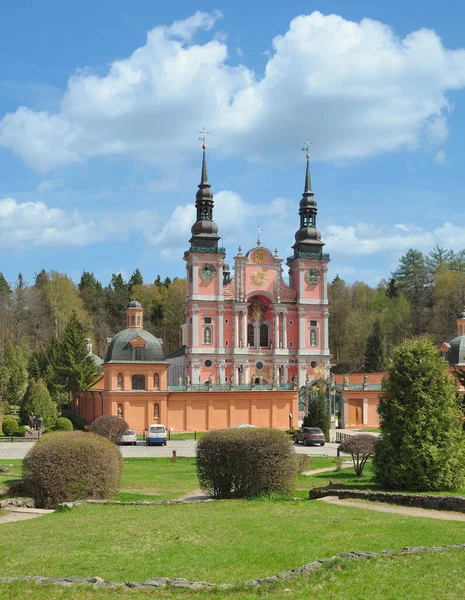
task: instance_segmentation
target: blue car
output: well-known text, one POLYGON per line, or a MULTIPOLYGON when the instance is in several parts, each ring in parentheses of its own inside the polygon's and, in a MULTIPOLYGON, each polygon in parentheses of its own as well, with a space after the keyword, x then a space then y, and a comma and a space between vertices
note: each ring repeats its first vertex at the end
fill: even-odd
POLYGON ((167 441, 167 437, 166 426, 159 424, 153 424, 149 426, 146 441, 147 446, 154 444, 161 445, 165 445, 166 447, 167 441))

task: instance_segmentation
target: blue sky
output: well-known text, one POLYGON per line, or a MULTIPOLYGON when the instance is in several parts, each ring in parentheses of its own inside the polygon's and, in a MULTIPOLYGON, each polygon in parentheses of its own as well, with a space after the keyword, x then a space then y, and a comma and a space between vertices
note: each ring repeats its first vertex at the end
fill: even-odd
POLYGON ((139 266, 146 281, 163 276, 184 276, 183 250, 187 249, 202 156, 197 134, 204 125, 208 131, 208 170, 216 201, 215 216, 231 261, 240 244, 246 250, 254 245, 257 224, 261 225, 263 244, 287 257, 298 225, 298 205, 303 188, 305 164, 301 146, 307 135, 312 141, 312 182, 319 209, 318 224, 331 257, 330 274, 375 284, 394 269, 400 255, 412 246, 426 252, 437 244, 456 250, 465 249, 465 212, 463 207, 465 103, 465 57, 463 33, 465 6, 458 2, 353 0, 302 2, 174 2, 103 0, 74 4, 48 0, 20 0, 0 7, 0 269, 10 281, 21 271, 29 282, 42 268, 66 272, 77 281, 83 269, 93 271, 106 285, 114 271, 128 276, 139 266))

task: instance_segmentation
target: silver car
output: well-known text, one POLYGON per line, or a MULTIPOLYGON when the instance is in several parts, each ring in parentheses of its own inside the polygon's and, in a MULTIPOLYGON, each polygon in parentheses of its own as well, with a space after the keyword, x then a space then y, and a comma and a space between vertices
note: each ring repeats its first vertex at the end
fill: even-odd
POLYGON ((136 445, 137 440, 137 436, 134 430, 130 429, 127 429, 123 434, 121 438, 119 443, 120 445, 129 444, 136 445))

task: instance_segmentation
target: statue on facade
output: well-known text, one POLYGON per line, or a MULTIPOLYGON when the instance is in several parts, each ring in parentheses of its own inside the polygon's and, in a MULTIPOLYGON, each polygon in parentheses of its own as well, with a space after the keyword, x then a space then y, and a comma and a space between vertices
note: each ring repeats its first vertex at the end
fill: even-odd
POLYGON ((348 375, 344 375, 343 381, 343 385, 344 389, 348 387, 349 382, 349 378, 348 375))
POLYGON ((366 389, 368 385, 368 376, 366 373, 364 376, 363 384, 363 388, 366 389))
POLYGON ((330 373, 330 385, 333 386, 335 385, 335 381, 334 374, 332 373, 330 373))
POLYGON ((209 375, 208 380, 208 386, 210 389, 213 385, 213 380, 212 375, 209 375))
POLYGON ((310 374, 307 370, 306 374, 305 385, 308 386, 310 385, 310 374))
POLYGON ((189 389, 191 384, 191 381, 189 376, 187 373, 186 378, 186 388, 189 389))
POLYGON ((273 374, 272 383, 272 389, 276 389, 277 385, 277 380, 276 373, 273 374))
POLYGON ((294 374, 291 379, 292 384, 295 388, 297 385, 297 378, 296 374, 294 374))
POLYGON ((178 378, 178 385, 182 385, 182 378, 180 375, 178 378))

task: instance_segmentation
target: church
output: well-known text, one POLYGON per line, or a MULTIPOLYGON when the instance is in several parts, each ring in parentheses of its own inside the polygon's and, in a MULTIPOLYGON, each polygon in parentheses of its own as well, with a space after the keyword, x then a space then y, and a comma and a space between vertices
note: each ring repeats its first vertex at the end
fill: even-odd
POLYGON ((262 246, 259 226, 256 246, 246 251, 239 247, 230 269, 214 217, 214 198, 208 178, 206 147, 204 138, 201 177, 195 201, 196 219, 192 226, 188 248, 185 252, 187 291, 183 346, 171 355, 163 356, 162 341, 143 329, 143 307, 135 300, 128 305, 126 328, 109 340, 101 375, 74 403, 74 408, 84 419, 91 421, 103 414, 123 415, 131 428, 142 431, 151 423, 161 423, 176 431, 216 429, 245 423, 283 429, 297 426, 299 417, 298 390, 329 371, 330 358, 328 328, 327 267, 330 256, 323 252, 323 244, 317 225, 317 204, 312 190, 308 142, 303 194, 296 212, 296 228, 292 255, 283 260, 277 248, 271 250, 262 246))

